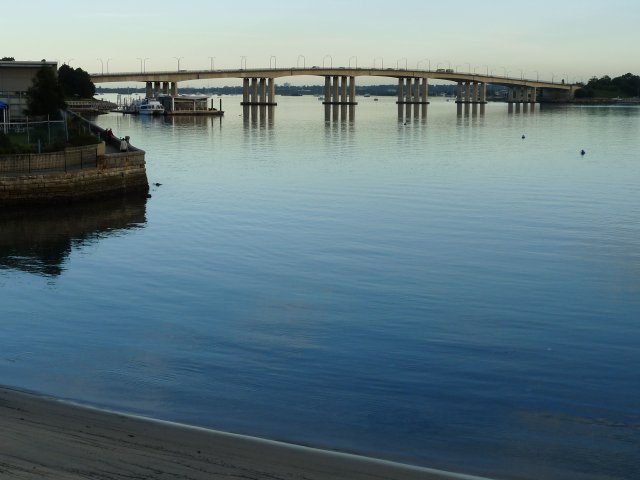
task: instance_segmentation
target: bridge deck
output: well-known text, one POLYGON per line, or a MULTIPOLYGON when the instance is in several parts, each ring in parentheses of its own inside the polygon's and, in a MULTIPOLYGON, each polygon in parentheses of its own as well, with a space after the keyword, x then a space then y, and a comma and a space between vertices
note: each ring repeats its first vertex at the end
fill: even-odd
POLYGON ((323 77, 336 76, 359 77, 415 78, 424 78, 456 82, 464 82, 468 81, 507 86, 520 86, 571 91, 576 85, 521 78, 517 79, 504 76, 487 75, 471 73, 453 72, 444 70, 414 70, 387 68, 351 68, 345 67, 331 68, 311 67, 309 68, 275 68, 253 69, 203 70, 192 70, 145 72, 135 72, 96 74, 91 74, 92 82, 97 83, 124 82, 176 82, 211 79, 276 78, 302 76, 319 76, 323 77))

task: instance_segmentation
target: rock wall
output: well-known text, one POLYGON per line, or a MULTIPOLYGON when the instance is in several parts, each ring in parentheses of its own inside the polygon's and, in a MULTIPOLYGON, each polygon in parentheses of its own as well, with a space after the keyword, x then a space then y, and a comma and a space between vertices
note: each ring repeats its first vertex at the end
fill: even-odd
MULTIPOLYGON (((98 155, 94 166, 77 170, 31 174, 0 174, 0 205, 66 202, 103 197, 123 193, 137 192, 146 195, 149 189, 145 165, 145 151, 135 150, 130 152, 102 155, 98 155)), ((52 156, 59 155, 53 152, 52 156)))

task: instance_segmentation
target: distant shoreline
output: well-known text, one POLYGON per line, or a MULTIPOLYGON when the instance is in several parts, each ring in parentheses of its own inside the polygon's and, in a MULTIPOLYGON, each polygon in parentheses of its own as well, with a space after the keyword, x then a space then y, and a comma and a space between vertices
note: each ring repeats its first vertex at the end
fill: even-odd
POLYGON ((258 478, 304 478, 308 480, 363 480, 375 477, 391 480, 482 480, 480 478, 305 447, 115 413, 78 405, 5 387, 0 388, 0 477, 79 480, 98 473, 102 479, 151 478, 162 475, 198 479, 237 477, 258 478))

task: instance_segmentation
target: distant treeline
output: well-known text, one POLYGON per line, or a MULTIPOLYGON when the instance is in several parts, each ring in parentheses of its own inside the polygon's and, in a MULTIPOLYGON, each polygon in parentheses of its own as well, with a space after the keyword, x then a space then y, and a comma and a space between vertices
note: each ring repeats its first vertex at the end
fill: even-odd
POLYGON ((606 75, 600 78, 594 77, 590 79, 588 83, 575 93, 577 98, 614 98, 619 97, 623 98, 636 97, 640 97, 640 76, 629 73, 618 77, 612 78, 606 75))
MULTIPOLYGON (((276 84, 276 94, 283 96, 312 95, 324 96, 324 86, 320 85, 308 85, 302 86, 286 84, 276 84)), ((179 92, 183 94, 196 95, 242 95, 242 86, 225 86, 223 87, 180 87, 179 92)), ((398 87, 397 85, 362 85, 356 87, 356 94, 361 95, 368 94, 372 96, 397 96, 398 87)), ((122 88, 124 87, 113 88, 98 86, 96 90, 97 94, 113 93, 126 94, 133 94, 135 93, 144 94, 145 87, 133 88, 122 88)), ((439 96, 444 95, 451 96, 455 95, 456 85, 429 85, 429 94, 432 96, 439 96)), ((502 94, 506 91, 505 87, 489 85, 487 89, 488 96, 493 96, 502 94)))

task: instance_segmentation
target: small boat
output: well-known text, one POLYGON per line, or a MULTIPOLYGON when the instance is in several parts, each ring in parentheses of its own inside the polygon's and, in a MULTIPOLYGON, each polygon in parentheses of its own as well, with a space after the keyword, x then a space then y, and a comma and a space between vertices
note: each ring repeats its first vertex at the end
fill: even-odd
POLYGON ((138 106, 138 113, 141 115, 155 115, 155 116, 164 114, 165 110, 162 104, 156 100, 152 99, 144 99, 138 106))
POLYGON ((370 96, 370 94, 368 93, 366 93, 362 96, 365 98, 369 98, 370 96))

